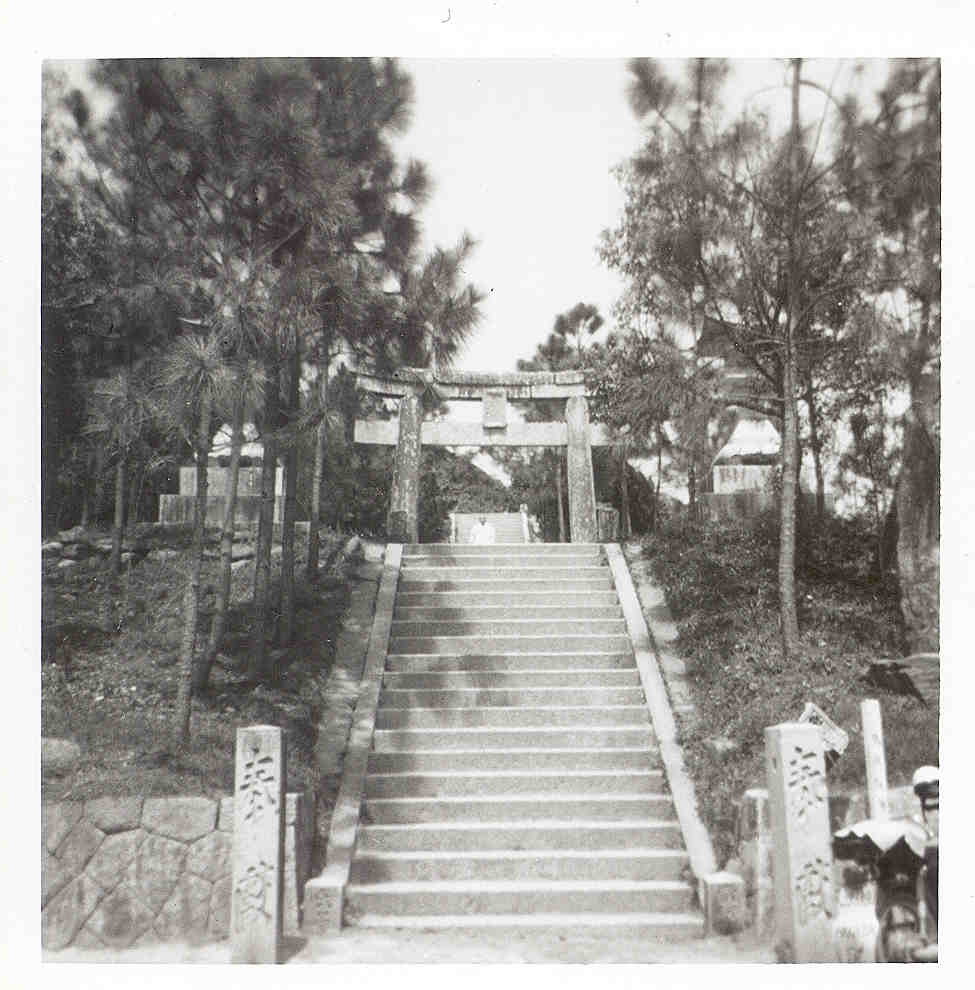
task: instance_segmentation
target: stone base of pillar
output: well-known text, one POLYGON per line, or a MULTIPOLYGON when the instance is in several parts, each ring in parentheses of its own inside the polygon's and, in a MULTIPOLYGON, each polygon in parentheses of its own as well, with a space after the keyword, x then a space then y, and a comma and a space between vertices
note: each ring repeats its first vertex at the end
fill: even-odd
POLYGON ((341 930, 343 910, 344 885, 347 880, 347 871, 341 871, 334 877, 330 877, 327 868, 322 874, 308 881, 305 886, 304 891, 302 932, 306 935, 334 934, 341 930))
POLYGON ((746 925, 746 902, 744 880, 739 876, 729 872, 719 871, 703 877, 700 882, 700 899, 704 909, 706 930, 707 935, 725 935, 741 931, 746 925))

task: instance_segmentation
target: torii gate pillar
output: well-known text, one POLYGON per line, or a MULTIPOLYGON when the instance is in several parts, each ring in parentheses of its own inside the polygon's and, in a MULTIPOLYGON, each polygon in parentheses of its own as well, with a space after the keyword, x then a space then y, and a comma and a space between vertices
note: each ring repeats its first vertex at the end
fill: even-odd
POLYGON ((566 400, 565 417, 567 428, 567 466, 570 538, 573 543, 598 543, 593 469, 590 442, 590 431, 586 396, 571 396, 566 400))
POLYGON ((411 392, 402 396, 399 403, 399 431, 395 454, 387 524, 388 539, 395 543, 414 544, 418 542, 418 496, 420 464, 422 411, 421 398, 419 392, 411 392))

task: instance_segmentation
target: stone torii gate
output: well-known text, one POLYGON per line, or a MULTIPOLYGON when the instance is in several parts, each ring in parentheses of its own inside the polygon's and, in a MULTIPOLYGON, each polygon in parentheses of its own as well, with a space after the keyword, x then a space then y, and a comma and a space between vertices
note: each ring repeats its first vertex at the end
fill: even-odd
POLYGON ((612 444, 606 428, 589 422, 584 371, 487 373, 452 371, 436 373, 430 370, 405 368, 384 377, 367 372, 357 373, 357 386, 367 392, 399 399, 399 421, 356 420, 355 442, 397 446, 387 522, 388 537, 392 542, 417 543, 420 446, 567 446, 568 501, 572 543, 592 543, 598 540, 591 447, 612 444), (429 388, 442 400, 479 400, 482 404, 482 422, 423 421, 421 397, 429 388), (508 422, 507 400, 536 400, 566 399, 564 422, 508 422))

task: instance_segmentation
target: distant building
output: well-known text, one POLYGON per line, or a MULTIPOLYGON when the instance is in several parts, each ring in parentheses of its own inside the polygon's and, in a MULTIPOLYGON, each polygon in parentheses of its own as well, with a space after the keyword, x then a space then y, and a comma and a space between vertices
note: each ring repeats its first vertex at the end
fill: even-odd
MULTIPOLYGON (((243 526, 256 524, 260 507, 261 479, 264 448, 253 425, 245 424, 244 431, 245 441, 241 451, 242 465, 239 470, 235 508, 235 521, 243 526)), ((218 431, 208 454, 207 489, 207 525, 222 525, 229 478, 229 463, 232 429, 225 423, 218 431)), ((159 504, 159 522, 172 524, 191 522, 195 516, 196 498, 196 465, 192 464, 179 467, 179 494, 161 494, 159 504)), ((281 522, 283 518, 283 468, 278 464, 275 473, 275 497, 274 522, 281 522)))
POLYGON ((712 489, 715 494, 755 491, 770 491, 777 470, 781 441, 779 432, 768 417, 745 410, 735 410, 738 418, 730 437, 715 457, 712 468, 712 489))

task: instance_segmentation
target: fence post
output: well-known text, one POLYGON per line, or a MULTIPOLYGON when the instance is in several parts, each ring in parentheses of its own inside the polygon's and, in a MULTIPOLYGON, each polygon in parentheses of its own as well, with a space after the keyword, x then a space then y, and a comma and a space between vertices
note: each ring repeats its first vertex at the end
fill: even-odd
POLYGON ((286 752, 281 728, 273 726, 251 726, 237 729, 236 755, 231 923, 231 962, 236 963, 278 963, 283 929, 286 752))
POLYGON ((835 961, 831 932, 835 898, 833 887, 831 842, 822 737, 817 726, 801 723, 785 723, 765 728, 767 778, 773 838, 776 945, 785 960, 798 963, 835 961))
POLYGON ((890 815, 887 786, 887 775, 880 704, 875 698, 861 701, 861 714, 866 770, 868 814, 871 819, 888 820, 890 815))

